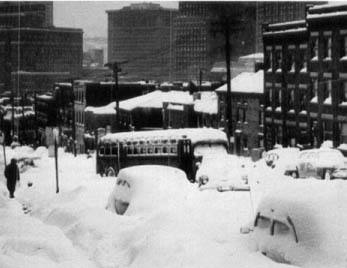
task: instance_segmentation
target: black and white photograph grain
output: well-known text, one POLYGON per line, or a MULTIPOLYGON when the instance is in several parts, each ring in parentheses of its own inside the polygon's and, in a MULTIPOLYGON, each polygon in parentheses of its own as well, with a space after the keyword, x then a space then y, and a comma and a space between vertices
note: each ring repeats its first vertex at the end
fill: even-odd
POLYGON ((347 268, 347 1, 193 1, 108 0, 100 1, 52 1, 0 0, 0 268, 347 268))

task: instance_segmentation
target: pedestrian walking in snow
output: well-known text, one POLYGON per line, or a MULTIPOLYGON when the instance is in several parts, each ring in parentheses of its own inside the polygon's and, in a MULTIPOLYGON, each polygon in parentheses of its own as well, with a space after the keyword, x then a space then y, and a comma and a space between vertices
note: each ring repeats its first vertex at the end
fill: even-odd
POLYGON ((7 187, 10 194, 10 198, 14 198, 14 194, 16 186, 17 180, 19 183, 20 178, 19 171, 19 169, 17 165, 17 160, 13 158, 12 157, 10 164, 7 165, 5 169, 5 176, 7 180, 7 187))

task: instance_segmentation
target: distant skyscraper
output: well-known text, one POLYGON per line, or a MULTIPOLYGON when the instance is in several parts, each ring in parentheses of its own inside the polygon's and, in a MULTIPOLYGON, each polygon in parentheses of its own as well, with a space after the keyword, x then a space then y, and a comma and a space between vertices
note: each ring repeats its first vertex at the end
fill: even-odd
POLYGON ((220 11, 227 13, 235 14, 235 16, 229 16, 234 18, 239 21, 230 24, 231 58, 236 59, 240 56, 254 52, 255 30, 255 3, 249 2, 208 2, 188 1, 186 2, 179 2, 179 16, 175 17, 174 24, 175 58, 175 79, 180 80, 199 80, 200 70, 203 70, 203 79, 208 79, 210 75, 210 71, 214 63, 225 60, 224 46, 225 42, 224 36, 219 33, 213 32, 213 21, 221 15, 217 13, 217 4, 220 11))
POLYGON ((53 27, 53 1, 49 2, 41 1, 34 2, 24 1, 5 1, 0 3, 0 26, 13 27, 53 27))
POLYGON ((23 91, 46 91, 52 89, 54 83, 71 79, 79 76, 82 69, 82 57, 83 31, 80 29, 54 27, 53 22, 53 2, 44 2, 14 1, 12 2, 0 2, 0 91, 9 90, 15 90, 17 94, 22 94, 23 91))
POLYGON ((125 60, 129 61, 123 68, 129 78, 133 80, 140 79, 155 79, 161 81, 171 79, 172 71, 173 42, 172 39, 172 21, 178 10, 162 8, 159 4, 145 3, 139 4, 132 4, 119 10, 111 10, 107 11, 108 17, 108 62, 125 60))

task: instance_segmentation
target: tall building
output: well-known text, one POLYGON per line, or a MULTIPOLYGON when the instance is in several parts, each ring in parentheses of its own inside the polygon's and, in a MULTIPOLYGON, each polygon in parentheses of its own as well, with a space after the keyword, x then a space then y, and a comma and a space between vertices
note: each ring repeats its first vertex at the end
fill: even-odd
POLYGON ((14 2, 0 2, 0 91, 14 91, 20 95, 24 91, 29 92, 38 91, 47 91, 52 89, 54 83, 67 80, 78 77, 82 70, 82 57, 83 31, 80 29, 53 27, 53 2, 39 2, 18 1, 14 2))
POLYGON ((334 4, 320 5, 309 8, 305 20, 273 24, 264 27, 263 37, 264 41, 265 71, 264 77, 265 91, 265 104, 264 108, 265 122, 266 148, 270 149, 276 143, 286 145, 299 145, 313 147, 320 147, 325 140, 332 140, 334 148, 347 143, 347 31, 346 27, 347 19, 347 4, 343 3, 334 4))
POLYGON ((41 1, 32 2, 28 1, 5 1, 0 3, 0 25, 7 27, 53 27, 53 1, 49 2, 41 1))
POLYGON ((111 10, 107 11, 108 17, 108 62, 119 61, 129 61, 123 68, 129 78, 133 80, 137 79, 156 80, 162 81, 171 80, 172 72, 172 55, 173 51, 172 32, 172 22, 178 10, 162 8, 159 4, 146 3, 132 4, 119 10, 111 10))
POLYGON ((225 42, 225 38, 221 32, 223 22, 219 19, 225 15, 229 17, 230 23, 231 56, 232 60, 244 55, 249 54, 254 52, 255 22, 255 3, 249 2, 195 2, 179 2, 179 14, 174 21, 175 62, 175 80, 200 80, 200 70, 203 74, 203 79, 209 79, 210 75, 210 71, 214 63, 221 61, 225 61, 225 51, 224 46, 225 42))
POLYGON ((257 1, 256 4, 256 52, 263 52, 262 29, 262 24, 267 23, 271 24, 305 19, 306 15, 306 5, 321 4, 325 2, 293 1, 267 1, 265 2, 261 1, 257 1))

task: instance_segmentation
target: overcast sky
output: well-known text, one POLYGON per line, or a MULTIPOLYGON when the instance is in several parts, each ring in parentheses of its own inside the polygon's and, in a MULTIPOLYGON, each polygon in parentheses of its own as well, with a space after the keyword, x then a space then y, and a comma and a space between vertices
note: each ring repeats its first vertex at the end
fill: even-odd
MULTIPOLYGON (((54 1, 54 25, 58 27, 65 27, 80 28, 84 30, 84 36, 91 37, 107 37, 107 17, 106 10, 114 10, 119 9, 132 3, 145 2, 143 1, 54 1)), ((153 1, 153 3, 160 3, 161 6, 171 8, 178 8, 178 1, 153 1)))

